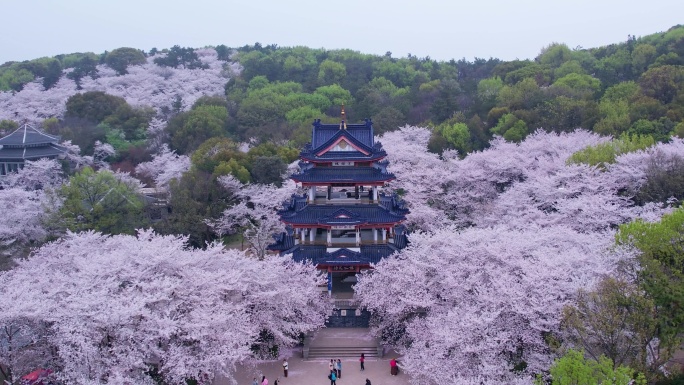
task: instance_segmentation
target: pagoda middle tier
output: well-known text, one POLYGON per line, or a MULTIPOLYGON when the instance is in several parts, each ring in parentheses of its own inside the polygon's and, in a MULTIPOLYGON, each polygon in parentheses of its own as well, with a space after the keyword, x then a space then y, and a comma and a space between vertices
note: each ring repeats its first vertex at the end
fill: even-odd
POLYGON ((308 227, 327 228, 337 226, 370 227, 392 226, 405 220, 405 216, 408 211, 402 201, 398 200, 396 196, 388 196, 380 194, 377 204, 310 204, 307 195, 299 196, 293 196, 291 200, 284 205, 284 209, 278 212, 282 221, 286 224, 295 227, 308 227))
POLYGON ((354 166, 335 166, 326 164, 321 165, 305 162, 300 162, 300 166, 301 172, 290 176, 295 182, 300 183, 304 186, 353 186, 358 185, 381 186, 390 181, 395 179, 395 175, 386 171, 387 162, 373 162, 369 166, 364 167, 360 165, 354 166))

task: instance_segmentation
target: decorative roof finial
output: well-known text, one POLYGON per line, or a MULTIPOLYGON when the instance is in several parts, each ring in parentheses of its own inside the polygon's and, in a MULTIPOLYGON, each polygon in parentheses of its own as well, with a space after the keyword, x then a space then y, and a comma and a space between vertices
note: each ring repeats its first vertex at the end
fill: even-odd
POLYGON ((345 129, 347 128, 346 121, 346 116, 344 108, 344 104, 342 104, 341 107, 341 120, 340 129, 345 129))

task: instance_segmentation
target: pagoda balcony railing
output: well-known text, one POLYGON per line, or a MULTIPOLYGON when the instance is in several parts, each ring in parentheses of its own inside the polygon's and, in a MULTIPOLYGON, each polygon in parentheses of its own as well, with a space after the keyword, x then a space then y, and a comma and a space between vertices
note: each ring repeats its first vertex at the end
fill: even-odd
POLYGON ((380 200, 375 200, 367 198, 361 198, 357 199, 353 198, 336 198, 328 199, 325 197, 317 197, 313 202, 307 198, 307 204, 328 205, 339 205, 344 204, 348 205, 353 204, 378 204, 380 200))
POLYGON ((352 299, 341 299, 331 298, 330 302, 335 309, 356 309, 360 306, 360 301, 352 299))
MULTIPOLYGON (((357 196, 356 191, 335 191, 330 193, 330 199, 361 199, 365 198, 367 199, 371 197, 371 192, 367 191, 360 191, 357 196)), ((327 192, 316 191, 316 198, 327 198, 328 196, 327 192)))
POLYGON ((299 243, 303 245, 319 245, 333 247, 357 247, 363 245, 381 245, 391 243, 393 243, 393 239, 388 239, 384 241, 380 240, 375 241, 373 240, 362 240, 358 243, 355 241, 347 239, 336 239, 334 237, 330 243, 323 239, 317 239, 313 241, 307 240, 300 240, 299 243))

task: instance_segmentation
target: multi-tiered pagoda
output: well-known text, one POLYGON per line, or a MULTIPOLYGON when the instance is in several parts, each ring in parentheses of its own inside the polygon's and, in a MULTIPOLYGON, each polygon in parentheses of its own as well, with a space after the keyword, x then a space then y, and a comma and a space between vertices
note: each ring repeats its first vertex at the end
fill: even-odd
POLYGON ((396 177, 386 170, 388 162, 383 160, 387 155, 379 142, 375 142, 371 119, 367 119, 363 124, 346 124, 345 119, 339 124, 322 124, 319 119, 314 122, 311 141, 300 154, 300 173, 291 177, 307 191, 302 196, 294 195, 279 213, 282 221, 287 225, 287 231, 277 236, 276 243, 269 247, 284 254, 291 254, 295 261, 310 261, 320 269, 328 272, 328 290, 331 296, 342 299, 351 297, 356 274, 406 246, 406 237, 402 223, 408 211, 396 195, 387 195, 378 190, 396 177))

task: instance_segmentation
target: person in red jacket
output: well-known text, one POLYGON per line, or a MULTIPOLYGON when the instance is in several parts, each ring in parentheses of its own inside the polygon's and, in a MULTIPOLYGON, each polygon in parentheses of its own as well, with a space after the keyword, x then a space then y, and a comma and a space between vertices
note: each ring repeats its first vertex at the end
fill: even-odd
POLYGON ((398 368, 396 359, 392 358, 390 361, 391 375, 397 375, 398 373, 398 368))

